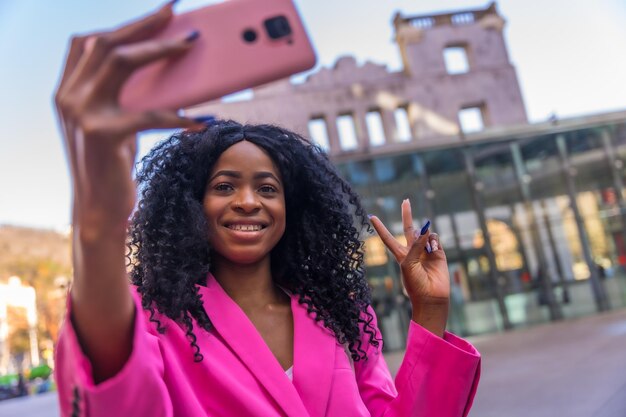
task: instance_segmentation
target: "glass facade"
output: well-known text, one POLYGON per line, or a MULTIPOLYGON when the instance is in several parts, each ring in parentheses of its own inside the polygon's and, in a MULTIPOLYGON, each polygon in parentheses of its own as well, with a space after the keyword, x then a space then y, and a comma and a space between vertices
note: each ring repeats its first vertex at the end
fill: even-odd
MULTIPOLYGON (((573 129, 558 127, 536 128, 538 133, 484 140, 470 140, 442 148, 417 149, 393 156, 383 155, 337 163, 342 175, 354 185, 369 213, 377 215, 399 239, 403 239, 400 205, 403 199, 410 197, 416 224, 421 224, 428 218, 440 237, 448 257, 451 283, 451 306, 448 329, 463 336, 492 332, 590 314, 626 305, 626 189, 624 185, 626 150, 626 120, 616 122, 592 123, 573 129)), ((366 240, 366 261, 373 297, 387 349, 402 349, 410 313, 410 304, 403 293, 397 265, 376 236, 368 236, 366 240)))

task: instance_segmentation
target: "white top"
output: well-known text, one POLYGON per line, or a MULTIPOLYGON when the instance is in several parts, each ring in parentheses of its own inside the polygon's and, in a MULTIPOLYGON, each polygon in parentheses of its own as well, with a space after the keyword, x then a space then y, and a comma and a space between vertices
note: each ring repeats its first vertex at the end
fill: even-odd
MULTIPOLYGON (((291 366, 291 367, 284 371, 290 381, 293 381, 293 366, 291 366)), ((287 290, 281 286, 277 286, 281 289, 289 296, 291 297, 291 293, 287 290)))

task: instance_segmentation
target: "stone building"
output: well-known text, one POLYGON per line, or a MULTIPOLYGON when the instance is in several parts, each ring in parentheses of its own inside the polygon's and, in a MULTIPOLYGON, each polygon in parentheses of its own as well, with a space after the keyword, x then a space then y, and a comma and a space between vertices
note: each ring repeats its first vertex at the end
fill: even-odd
MULTIPOLYGON (((251 100, 207 103, 190 110, 191 115, 213 115, 245 122, 277 123, 310 137, 325 147, 341 173, 357 191, 367 212, 379 216, 397 238, 404 238, 399 206, 404 198, 411 198, 415 224, 430 219, 446 250, 451 279, 451 305, 448 329, 463 335, 480 334, 605 311, 626 304, 626 111, 528 124, 514 66, 510 63, 503 34, 504 22, 493 3, 484 9, 420 16, 394 16, 395 40, 402 56, 403 69, 392 73, 383 66, 371 63, 360 65, 351 57, 340 58, 332 68, 322 68, 299 84, 282 81, 254 89, 251 100)), ((367 276, 387 349, 402 349, 409 317, 397 265, 376 236, 365 236, 367 276)))
POLYGON ((398 13, 393 19, 396 44, 402 56, 403 68, 396 72, 389 71, 386 66, 367 62, 360 66, 353 57, 340 57, 332 68, 323 68, 308 77, 303 83, 293 84, 287 79, 253 89, 252 99, 234 102, 212 102, 192 109, 189 114, 212 115, 248 122, 275 123, 316 139, 328 148, 331 155, 347 152, 373 152, 399 142, 421 142, 430 144, 459 139, 459 129, 467 117, 470 124, 463 130, 470 131, 493 126, 506 126, 528 123, 514 65, 510 62, 503 33, 505 23, 493 3, 487 8, 432 15, 404 16, 398 13))

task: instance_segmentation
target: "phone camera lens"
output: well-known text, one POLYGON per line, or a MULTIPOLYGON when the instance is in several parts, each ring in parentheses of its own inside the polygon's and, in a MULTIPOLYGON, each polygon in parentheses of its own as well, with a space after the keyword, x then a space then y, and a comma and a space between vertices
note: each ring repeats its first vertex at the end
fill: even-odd
POLYGON ((278 39, 282 38, 291 34, 292 32, 291 28, 287 19, 285 16, 277 16, 272 18, 271 18, 264 21, 264 25, 270 38, 273 39, 278 39))
POLYGON ((256 41, 257 37, 257 32, 253 29, 246 29, 243 33, 242 38, 243 36, 244 41, 248 43, 252 43, 252 42, 256 41))

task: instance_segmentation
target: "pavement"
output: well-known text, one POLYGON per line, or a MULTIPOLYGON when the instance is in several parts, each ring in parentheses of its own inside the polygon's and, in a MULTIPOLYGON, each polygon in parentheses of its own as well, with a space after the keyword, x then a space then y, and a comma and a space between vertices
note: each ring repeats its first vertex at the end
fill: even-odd
MULTIPOLYGON (((468 338, 479 350, 483 356, 481 382, 469 417, 626 417, 626 308, 579 319, 559 322, 496 334, 468 338)), ((0 402, 0 417, 59 417, 56 393, 49 393, 27 398, 21 398, 0 402)), ((390 370, 395 373, 403 357, 403 352, 386 354, 390 370)))
MULTIPOLYGON (((482 353, 482 372, 478 391, 469 417, 626 417, 626 308, 588 317, 467 339, 482 353)), ((395 373, 402 359, 402 353, 393 353, 386 356, 391 372, 395 373)))
POLYGON ((52 392, 28 397, 23 397, 7 400, 0 402, 0 417, 59 417, 60 413, 58 407, 58 402, 56 392, 52 392))

